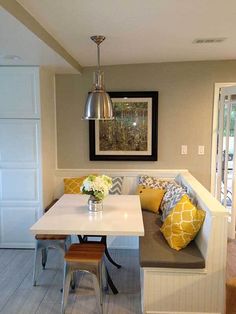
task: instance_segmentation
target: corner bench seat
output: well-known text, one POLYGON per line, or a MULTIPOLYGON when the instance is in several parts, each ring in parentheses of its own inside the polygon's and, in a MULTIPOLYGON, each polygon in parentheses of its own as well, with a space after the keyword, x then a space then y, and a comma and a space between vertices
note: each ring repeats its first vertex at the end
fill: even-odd
MULTIPOLYGON (((139 237, 140 259, 140 274, 141 296, 142 314, 149 314, 225 314, 225 276, 226 270, 227 236, 228 214, 226 209, 186 170, 138 169, 84 169, 76 172, 76 176, 82 176, 91 173, 105 174, 111 176, 123 176, 122 190, 120 194, 129 195, 136 194, 138 184, 140 175, 147 175, 166 180, 174 180, 182 186, 186 188, 188 194, 197 206, 206 212, 205 220, 195 240, 184 249, 177 252, 169 247, 168 244, 159 230, 161 223, 156 214, 149 212, 143 212, 143 216, 145 231, 144 237, 139 237)), ((108 240, 112 246, 118 248, 130 248, 130 246, 137 248, 137 238, 127 239, 123 237, 108 240)), ((65 171, 58 171, 57 175, 58 191, 55 195, 60 197, 63 193, 63 179, 65 175, 65 171)), ((75 170, 66 173, 71 177, 75 176, 75 170)))
POLYGON ((151 267, 174 268, 197 269, 205 268, 205 261, 194 240, 185 248, 179 251, 177 251, 169 247, 169 246, 162 234, 160 230, 161 224, 160 216, 154 213, 146 211, 143 211, 143 218, 145 234, 144 237, 139 237, 140 257, 140 267, 151 267))

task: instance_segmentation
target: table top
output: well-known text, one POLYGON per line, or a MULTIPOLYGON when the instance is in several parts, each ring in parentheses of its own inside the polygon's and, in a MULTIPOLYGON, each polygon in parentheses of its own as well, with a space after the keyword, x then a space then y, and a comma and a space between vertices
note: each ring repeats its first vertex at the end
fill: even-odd
POLYGON ((94 213, 88 212, 88 195, 72 194, 64 194, 55 205, 51 207, 49 211, 42 216, 30 229, 33 234, 64 234, 97 235, 131 236, 144 236, 144 230, 140 200, 138 195, 108 195, 103 201, 103 211, 94 213))

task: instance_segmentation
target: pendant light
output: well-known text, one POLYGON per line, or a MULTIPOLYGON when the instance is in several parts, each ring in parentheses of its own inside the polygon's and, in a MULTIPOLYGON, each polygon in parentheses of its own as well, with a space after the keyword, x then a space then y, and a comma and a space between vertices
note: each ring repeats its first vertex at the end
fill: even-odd
POLYGON ((92 89, 87 98, 85 106, 83 119, 90 120, 109 120, 113 119, 113 107, 111 99, 107 92, 105 91, 104 82, 104 74, 100 68, 100 44, 105 40, 105 36, 92 36, 91 38, 97 45, 97 51, 98 65, 97 69, 94 73, 94 83, 92 89))

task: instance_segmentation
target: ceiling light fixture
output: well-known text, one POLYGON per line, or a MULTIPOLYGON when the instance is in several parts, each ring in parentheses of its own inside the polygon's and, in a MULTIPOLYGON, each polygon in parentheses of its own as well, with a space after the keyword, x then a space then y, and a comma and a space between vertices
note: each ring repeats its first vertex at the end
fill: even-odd
POLYGON ((23 59, 19 56, 15 55, 0 55, 0 58, 7 60, 14 61, 18 61, 23 59))
POLYGON ((104 74, 100 68, 100 44, 105 40, 105 36, 92 36, 91 38, 97 45, 97 51, 98 65, 97 69, 94 73, 94 83, 92 89, 87 98, 85 106, 83 119, 90 120, 109 120, 113 119, 113 107, 111 99, 107 92, 105 91, 104 80, 104 74))
POLYGON ((193 41, 194 44, 209 44, 220 43, 224 42, 227 38, 223 37, 221 38, 198 38, 193 41))

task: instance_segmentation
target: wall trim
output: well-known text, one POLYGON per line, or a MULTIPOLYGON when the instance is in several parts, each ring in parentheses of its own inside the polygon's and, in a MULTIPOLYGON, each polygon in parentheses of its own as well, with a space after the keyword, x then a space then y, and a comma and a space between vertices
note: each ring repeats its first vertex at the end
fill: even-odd
POLYGON ((142 267, 143 271, 148 272, 155 272, 155 273, 159 272, 163 274, 168 273, 178 273, 193 274, 200 275, 198 274, 206 275, 208 272, 207 268, 201 269, 194 269, 176 268, 168 268, 158 267, 154 268, 150 267, 142 267))
POLYGON ((181 173, 188 173, 188 169, 108 169, 104 168, 104 169, 99 168, 97 169, 91 168, 88 169, 56 169, 55 172, 56 177, 76 176, 79 175, 86 175, 90 173, 105 174, 109 175, 110 174, 114 176, 114 175, 121 176, 137 176, 137 173, 141 175, 158 175, 161 177, 174 177, 180 174, 181 173))

